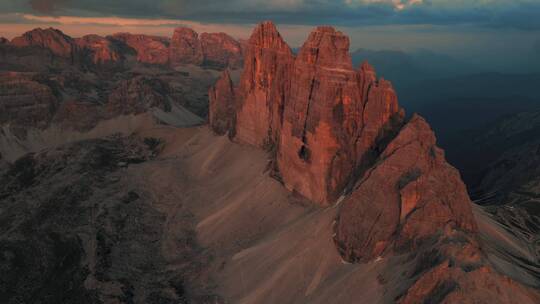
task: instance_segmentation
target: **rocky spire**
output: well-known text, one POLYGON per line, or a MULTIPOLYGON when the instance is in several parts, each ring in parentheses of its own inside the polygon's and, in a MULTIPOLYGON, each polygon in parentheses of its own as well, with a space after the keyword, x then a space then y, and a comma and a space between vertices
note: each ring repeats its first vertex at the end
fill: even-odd
MULTIPOLYGON (((329 204, 338 198, 368 154, 376 148, 377 143, 386 137, 396 127, 400 125, 403 114, 397 103, 397 99, 391 85, 383 80, 377 81, 373 68, 365 64, 359 71, 353 70, 349 53, 349 38, 331 27, 318 27, 308 37, 296 59, 272 22, 263 22, 257 26, 247 44, 244 71, 236 95, 236 121, 234 125, 235 140, 261 147, 271 148, 275 152, 275 163, 280 176, 286 187, 322 205, 329 204)), ((210 96, 228 96, 227 91, 220 94, 217 86, 210 91, 210 96)), ((210 112, 219 113, 219 109, 213 109, 211 104, 210 112)), ((220 87, 227 80, 221 80, 220 87)))
POLYGON ((234 123, 236 114, 234 105, 235 99, 234 88, 233 83, 230 77, 228 70, 225 70, 216 84, 209 90, 209 122, 210 126, 215 133, 219 135, 223 135, 230 131, 231 137, 234 133, 234 123))
POLYGON ((276 144, 281 127, 282 113, 289 91, 289 85, 293 60, 292 52, 279 33, 272 22, 263 22, 255 28, 247 44, 244 62, 244 70, 239 84, 236 132, 236 139, 241 142, 268 148, 276 144))
POLYGON ((277 163, 284 182, 289 189, 300 193, 316 202, 324 205, 335 201, 342 193, 345 187, 363 161, 376 144, 379 135, 385 137, 384 126, 397 126, 402 116, 396 98, 373 89, 377 84, 373 69, 365 65, 360 72, 353 70, 349 53, 349 41, 348 37, 330 27, 319 27, 312 32, 300 51, 292 72, 290 97, 284 110, 284 117, 277 163))

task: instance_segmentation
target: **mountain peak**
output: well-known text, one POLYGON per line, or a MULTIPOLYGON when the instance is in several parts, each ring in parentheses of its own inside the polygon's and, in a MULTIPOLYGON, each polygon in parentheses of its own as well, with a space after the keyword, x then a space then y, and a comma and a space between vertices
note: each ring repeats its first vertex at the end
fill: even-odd
POLYGON ((323 27, 318 27, 311 32, 308 38, 301 48, 298 55, 298 60, 308 64, 313 64, 321 66, 342 69, 352 70, 352 62, 349 53, 349 46, 350 44, 349 37, 329 26, 321 26, 323 27))
MULTIPOLYGON (((317 203, 324 205, 329 204, 341 194, 354 170, 363 162, 368 152, 374 148, 379 137, 385 137, 394 125, 399 125, 402 115, 393 90, 389 90, 384 81, 377 83, 374 72, 354 72, 348 52, 350 38, 330 27, 319 27, 312 32, 296 60, 272 23, 261 23, 255 29, 247 47, 244 71, 239 86, 235 92, 235 100, 230 100, 231 90, 226 86, 219 95, 220 87, 229 80, 223 79, 210 91, 210 95, 222 100, 215 101, 210 105, 234 104, 235 111, 233 121, 229 134, 234 134, 235 140, 276 151, 276 167, 286 187, 303 195, 317 203)), ((210 120, 211 126, 224 124, 212 121, 214 116, 210 120)), ((210 112, 218 113, 223 111, 211 108, 210 112)), ((217 127, 216 133, 223 134, 223 130, 217 127)))
POLYGON ((49 49, 54 54, 61 57, 68 58, 73 57, 75 50, 75 44, 73 39, 59 30, 51 27, 46 29, 38 28, 32 30, 25 33, 21 36, 15 38, 10 42, 15 46, 21 47, 30 46, 36 46, 49 49))

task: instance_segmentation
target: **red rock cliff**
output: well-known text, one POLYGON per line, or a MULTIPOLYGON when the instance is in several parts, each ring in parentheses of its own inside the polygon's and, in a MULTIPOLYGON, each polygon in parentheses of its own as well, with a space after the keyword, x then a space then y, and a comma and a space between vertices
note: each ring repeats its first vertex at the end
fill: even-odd
POLYGON ((171 40, 171 44, 169 50, 169 60, 171 65, 186 64, 194 64, 198 65, 202 64, 204 59, 200 40, 197 33, 191 29, 183 27, 180 27, 175 29, 171 40))
POLYGON ((224 33, 202 33, 200 36, 201 47, 203 52, 204 60, 203 64, 210 67, 223 68, 227 67, 232 68, 238 68, 242 67, 243 59, 241 44, 230 36, 224 33))
POLYGON ((227 70, 225 70, 215 86, 210 89, 209 94, 209 106, 212 111, 209 111, 209 120, 210 126, 218 135, 223 135, 230 131, 230 136, 234 136, 234 125, 236 113, 235 112, 235 92, 233 83, 227 70))
POLYGON ((13 38, 11 44, 17 47, 24 47, 33 46, 48 49, 55 55, 59 57, 70 59, 74 61, 78 52, 78 48, 74 40, 70 37, 66 35, 59 30, 51 28, 45 29, 37 28, 25 33, 21 36, 13 38))
POLYGON ((290 97, 285 108, 278 158, 278 167, 286 186, 291 190, 296 191, 318 203, 327 204, 337 199, 360 162, 374 145, 377 137, 382 131, 384 126, 391 123, 391 118, 395 117, 397 125, 402 116, 393 90, 383 82, 377 83, 374 72, 362 68, 359 72, 353 70, 349 53, 349 41, 348 37, 330 27, 319 27, 312 33, 301 49, 295 62, 292 76, 290 97))
POLYGON ((247 44, 244 62, 244 71, 241 77, 238 93, 236 132, 236 140, 260 147, 267 147, 275 145, 279 139, 279 133, 282 125, 283 109, 288 98, 293 57, 292 51, 284 41, 272 22, 263 22, 256 27, 247 44))
POLYGON ((403 114, 397 103, 397 99, 391 85, 383 80, 378 81, 372 68, 365 64, 359 71, 353 69, 349 53, 349 38, 330 27, 320 27, 313 31, 296 58, 271 22, 264 22, 257 26, 247 44, 244 69, 236 94, 236 110, 235 137, 237 141, 261 147, 272 148, 276 153, 277 168, 286 187, 320 204, 329 204, 339 197, 353 174, 381 138, 400 124, 403 114))
POLYGON ((443 151, 437 147, 434 134, 424 119, 416 115, 402 128, 397 137, 392 140, 377 160, 376 165, 371 168, 358 183, 351 195, 342 202, 336 226, 336 242, 344 258, 350 261, 368 261, 380 255, 391 246, 411 246, 434 235, 437 230, 447 227, 469 231, 476 231, 476 225, 471 208, 471 202, 458 171, 446 162, 443 151))
POLYGON ((169 60, 169 52, 168 50, 170 42, 168 38, 155 36, 144 35, 124 33, 118 33, 109 37, 107 37, 114 41, 118 41, 128 46, 134 50, 136 54, 137 61, 145 63, 165 65, 169 60))
POLYGON ((75 40, 80 49, 87 52, 89 56, 92 63, 97 64, 103 64, 115 62, 121 60, 123 56, 119 50, 112 41, 106 38, 96 35, 87 35, 80 38, 76 38, 75 40))

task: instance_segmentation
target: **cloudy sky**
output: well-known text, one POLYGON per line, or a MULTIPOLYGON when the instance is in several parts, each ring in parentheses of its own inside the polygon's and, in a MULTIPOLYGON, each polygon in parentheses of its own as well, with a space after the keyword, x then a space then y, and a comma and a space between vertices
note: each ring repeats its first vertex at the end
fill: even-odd
POLYGON ((34 27, 57 27, 73 37, 90 33, 107 34, 124 31, 170 36, 174 27, 184 25, 192 27, 198 31, 223 31, 240 38, 248 37, 253 25, 262 20, 273 20, 287 40, 293 46, 299 46, 313 26, 323 24, 334 25, 351 36, 351 48, 386 49, 410 51, 418 49, 426 49, 447 54, 472 62, 491 65, 499 69, 525 69, 537 66, 531 63, 540 61, 540 0, 0 0, 0 35, 10 38, 34 27))

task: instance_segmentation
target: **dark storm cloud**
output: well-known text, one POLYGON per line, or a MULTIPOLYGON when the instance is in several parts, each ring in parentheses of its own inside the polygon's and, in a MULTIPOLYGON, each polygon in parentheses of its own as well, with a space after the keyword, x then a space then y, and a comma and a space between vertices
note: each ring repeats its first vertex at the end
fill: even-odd
POLYGON ((32 9, 38 12, 46 14, 51 14, 55 13, 56 9, 64 5, 69 0, 30 0, 29 3, 32 9))
POLYGON ((534 0, 361 0, 232 0, 225 1, 221 0, 13 0, 14 5, 0 3, 0 9, 5 7, 22 12, 47 15, 98 16, 112 16, 146 18, 174 18, 205 22, 240 23, 253 23, 265 19, 270 19, 283 24, 319 24, 324 23, 347 26, 366 25, 418 24, 439 25, 469 25, 494 28, 515 28, 525 30, 540 30, 540 1, 534 0))

